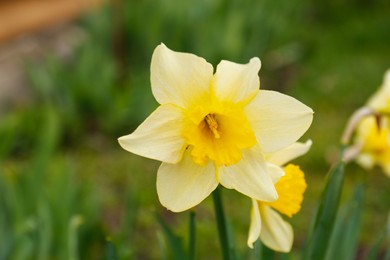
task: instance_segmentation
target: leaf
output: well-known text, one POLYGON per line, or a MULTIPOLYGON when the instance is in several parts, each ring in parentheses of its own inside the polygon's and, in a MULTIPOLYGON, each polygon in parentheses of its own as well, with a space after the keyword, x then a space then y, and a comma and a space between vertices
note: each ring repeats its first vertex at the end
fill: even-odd
POLYGON ((156 215, 157 220, 162 228, 164 234, 172 253, 172 259, 180 260, 184 259, 188 259, 188 258, 183 247, 182 241, 180 237, 176 235, 160 215, 156 215))
POLYGON ((253 257, 254 259, 259 260, 265 259, 267 260, 276 259, 283 260, 287 260, 291 258, 289 253, 283 253, 275 251, 271 249, 266 246, 258 239, 254 244, 253 257))
POLYGON ((331 169, 328 175, 326 186, 321 196, 321 198, 313 227, 308 236, 305 249, 303 256, 303 259, 324 259, 326 254, 338 209, 343 186, 344 174, 344 164, 340 158, 335 167, 331 169))
POLYGON ((355 259, 356 250, 358 242, 358 237, 360 228, 362 208, 363 194, 364 189, 362 185, 358 185, 353 196, 350 200, 342 209, 338 215, 336 221, 335 226, 331 238, 329 247, 327 253, 326 258, 327 260, 338 259, 355 259))
POLYGON ((118 259, 115 246, 112 242, 110 238, 107 238, 107 243, 105 251, 105 259, 108 260, 116 260, 118 259))
POLYGON ((386 230, 384 230, 376 237, 378 237, 374 244, 368 253, 366 258, 364 259, 369 260, 374 260, 379 259, 381 248, 381 246, 384 240, 385 240, 386 234, 386 230))
POLYGON ((388 218, 386 229, 386 239, 387 241, 386 246, 386 250, 385 259, 390 259, 390 215, 389 213, 388 218))

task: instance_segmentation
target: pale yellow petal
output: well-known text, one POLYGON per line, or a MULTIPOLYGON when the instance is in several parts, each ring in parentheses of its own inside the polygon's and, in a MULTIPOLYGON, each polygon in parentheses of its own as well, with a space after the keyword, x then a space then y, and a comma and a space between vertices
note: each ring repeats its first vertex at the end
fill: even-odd
POLYGON ((270 153, 286 147, 298 140, 306 131, 309 127, 312 121, 313 115, 313 110, 296 99, 289 96, 273 91, 260 90, 259 94, 245 107, 245 111, 263 151, 266 153, 270 153))
POLYGON ((118 139, 120 145, 126 150, 144 157, 170 163, 177 163, 182 157, 186 144, 185 140, 181 135, 183 127, 182 110, 177 107, 169 104, 158 106, 158 108, 131 134, 123 136, 118 139))
POLYGON ((375 163, 375 161, 372 155, 364 153, 362 153, 357 156, 356 160, 359 165, 366 169, 372 169, 374 167, 375 163))
POLYGON ((278 196, 271 178, 267 170, 267 166, 259 149, 255 147, 255 148, 244 150, 242 154, 242 159, 236 164, 229 166, 222 166, 218 168, 220 183, 227 188, 235 189, 241 193, 254 199, 266 201, 272 201, 277 200, 278 196))
POLYGON ((260 234, 261 230, 261 220, 260 213, 257 201, 252 199, 251 217, 250 226, 248 234, 248 238, 247 243, 250 248, 253 248, 253 243, 255 243, 257 239, 259 239, 260 234))
POLYGON ((296 142, 285 148, 269 154, 266 154, 265 157, 267 161, 277 165, 281 166, 294 159, 307 153, 310 148, 312 144, 312 140, 308 140, 304 143, 296 142))
POLYGON ((224 60, 220 62, 217 68, 213 83, 214 89, 217 97, 221 100, 227 101, 235 103, 249 101, 258 92, 260 85, 258 73, 262 64, 258 58, 252 58, 248 64, 240 64, 224 60))
POLYGON ((213 190, 217 187, 218 183, 215 173, 215 168, 213 163, 210 163, 205 166, 201 166, 194 163, 189 152, 188 151, 184 153, 183 159, 179 163, 175 164, 162 163, 157 174, 157 191, 159 199, 162 205, 174 212, 180 212, 191 208, 197 205, 207 197, 208 197, 213 190))
POLYGON ((210 86, 213 75, 213 67, 204 59, 193 54, 172 51, 163 44, 160 44, 155 50, 152 56, 151 67, 151 82, 153 95, 160 104, 172 103, 182 107, 187 107, 193 105, 199 98, 203 98, 204 95, 208 95, 210 91, 210 86))
POLYGON ((378 111, 385 112, 390 112, 390 69, 388 70, 387 70, 384 76, 383 82, 381 86, 373 95, 368 101, 368 106, 378 111))
POLYGON ((279 166, 268 162, 266 163, 267 169, 267 171, 272 180, 272 181, 274 184, 281 180, 279 179, 285 175, 284 169, 279 166))
POLYGON ((291 225, 287 222, 276 212, 267 206, 261 206, 260 210, 262 225, 260 236, 262 243, 275 251, 282 252, 289 252, 292 247, 294 237, 293 232, 291 225))
POLYGON ((374 93, 372 97, 370 97, 367 103, 368 107, 369 107, 377 111, 382 111, 386 110, 387 105, 388 107, 389 94, 385 93, 387 92, 385 89, 381 88, 376 92, 374 93))

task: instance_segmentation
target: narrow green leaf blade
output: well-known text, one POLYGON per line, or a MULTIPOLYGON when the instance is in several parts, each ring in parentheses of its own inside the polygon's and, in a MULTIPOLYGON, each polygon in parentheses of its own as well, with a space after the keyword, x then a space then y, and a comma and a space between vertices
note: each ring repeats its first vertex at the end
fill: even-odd
POLYGON ((328 174, 326 186, 322 194, 319 204, 318 210, 316 214, 314 225, 307 240, 305 251, 303 255, 303 259, 324 259, 326 254, 333 228, 338 209, 343 186, 344 174, 344 164, 340 159, 337 164, 332 168, 328 174))
POLYGON ((110 238, 107 238, 107 243, 105 251, 105 259, 108 260, 116 260, 118 259, 115 245, 113 243, 110 238))
POLYGON ((390 215, 389 213, 388 217, 386 229, 386 241, 387 239, 386 248, 386 252, 384 260, 385 259, 390 259, 390 215))
POLYGON ((382 245, 384 244, 386 252, 385 253, 385 258, 383 259, 390 259, 390 215, 389 213, 386 227, 380 234, 372 247, 368 253, 366 258, 365 259, 369 260, 373 260, 378 259, 381 257, 382 249, 382 245))
POLYGON ((167 240, 169 245, 172 252, 172 259, 182 260, 183 259, 188 259, 182 244, 182 240, 177 236, 163 219, 158 213, 156 217, 160 225, 167 240))
POLYGON ((363 196, 364 189, 362 185, 358 185, 355 190, 354 194, 350 201, 344 206, 338 215, 336 221, 333 233, 332 234, 329 247, 327 253, 326 258, 327 260, 340 259, 355 259, 355 257, 358 241, 358 237, 360 228, 362 208, 363 196))

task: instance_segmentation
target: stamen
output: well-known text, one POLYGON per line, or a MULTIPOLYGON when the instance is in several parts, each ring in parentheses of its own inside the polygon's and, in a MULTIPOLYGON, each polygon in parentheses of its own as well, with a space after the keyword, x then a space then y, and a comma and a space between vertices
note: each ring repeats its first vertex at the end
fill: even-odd
POLYGON ((207 122, 208 127, 212 133, 213 133, 215 138, 218 139, 220 138, 220 133, 218 131, 218 123, 216 119, 214 114, 208 114, 205 118, 206 124, 207 122))

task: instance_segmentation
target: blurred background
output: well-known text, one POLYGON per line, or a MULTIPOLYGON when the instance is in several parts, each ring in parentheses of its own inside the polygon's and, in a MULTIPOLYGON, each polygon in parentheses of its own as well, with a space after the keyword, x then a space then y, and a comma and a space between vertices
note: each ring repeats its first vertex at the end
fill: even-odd
MULTIPOLYGON (((302 211, 291 219, 295 232, 293 259, 299 254, 330 164, 337 154, 339 139, 349 115, 364 103, 381 84, 384 72, 390 67, 390 2, 386 0, 321 0, 314 2, 306 0, 260 0, 157 0, 123 1, 75 0, 0 0, 0 259, 100 259, 114 250, 120 259, 162 259, 171 257, 163 230, 156 216, 161 216, 186 243, 189 213, 171 214, 159 204, 155 187, 156 172, 159 163, 127 153, 118 146, 117 138, 133 131, 157 106, 150 89, 149 74, 150 59, 154 49, 161 41, 173 50, 193 53, 206 59, 215 66, 223 59, 244 63, 256 55, 263 61, 260 76, 262 89, 272 89, 291 95, 314 109, 315 115, 312 126, 301 140, 312 139, 314 144, 309 154, 295 161, 305 172, 308 186, 302 211)), ((348 199, 356 183, 363 182, 365 187, 364 207, 357 258, 363 257, 385 225, 390 204, 390 182, 379 169, 368 173, 353 164, 347 170, 343 201, 348 199)), ((226 209, 231 223, 240 259, 253 259, 253 252, 245 245, 249 221, 250 201, 234 191, 223 190, 226 209)), ((221 257, 211 198, 196 207, 197 229, 197 259, 217 259, 221 257)))

